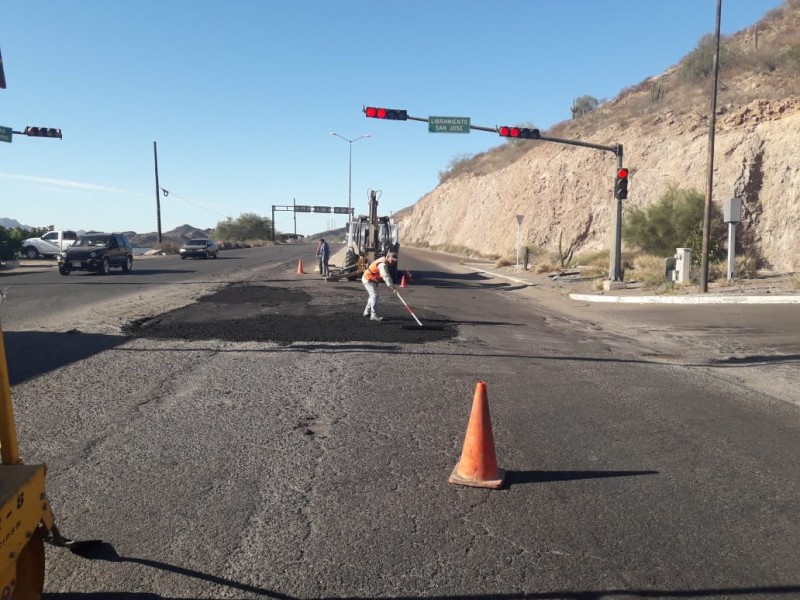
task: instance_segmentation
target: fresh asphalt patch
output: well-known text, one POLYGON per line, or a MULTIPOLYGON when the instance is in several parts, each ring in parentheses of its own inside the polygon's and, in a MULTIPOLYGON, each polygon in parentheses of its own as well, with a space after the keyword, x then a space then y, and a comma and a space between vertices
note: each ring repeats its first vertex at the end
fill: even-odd
POLYGON ((382 322, 374 322, 362 316, 366 298, 365 292, 354 287, 326 288, 324 293, 299 287, 280 287, 236 283, 200 299, 194 303, 152 318, 132 322, 122 329, 129 336, 156 339, 209 340, 213 339, 236 342, 270 342, 286 345, 298 342, 346 343, 350 342, 403 343, 422 343, 450 339, 457 335, 456 325, 440 315, 429 313, 417 314, 424 324, 420 328, 399 304, 385 294, 381 297, 382 322))

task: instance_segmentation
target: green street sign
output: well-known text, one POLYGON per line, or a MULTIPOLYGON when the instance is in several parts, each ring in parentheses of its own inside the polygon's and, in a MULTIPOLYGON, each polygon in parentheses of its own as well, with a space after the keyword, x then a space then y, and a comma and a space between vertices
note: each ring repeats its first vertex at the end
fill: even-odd
POLYGON ((0 126, 0 141, 11 143, 12 141, 12 128, 0 126))
POLYGON ((429 116, 429 132, 434 133, 470 133, 470 117, 429 116))

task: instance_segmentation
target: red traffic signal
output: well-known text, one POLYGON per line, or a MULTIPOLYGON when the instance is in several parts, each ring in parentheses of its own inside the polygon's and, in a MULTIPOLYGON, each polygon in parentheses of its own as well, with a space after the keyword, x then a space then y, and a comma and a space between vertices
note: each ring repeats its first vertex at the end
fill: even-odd
POLYGON ((616 200, 623 200, 628 198, 628 178, 629 172, 627 168, 618 168, 615 183, 615 188, 614 192, 616 200))
POLYGON ((407 120, 407 111, 399 109, 392 109, 377 107, 365 107, 364 112, 367 117, 372 118, 395 120, 407 120))
POLYGON ((507 137, 521 139, 540 139, 540 130, 535 128, 526 128, 516 127, 502 126, 497 128, 498 134, 502 137, 507 137))
POLYGON ((35 137, 46 137, 63 139, 61 129, 54 128, 36 127, 29 127, 24 128, 23 134, 28 136, 35 137))

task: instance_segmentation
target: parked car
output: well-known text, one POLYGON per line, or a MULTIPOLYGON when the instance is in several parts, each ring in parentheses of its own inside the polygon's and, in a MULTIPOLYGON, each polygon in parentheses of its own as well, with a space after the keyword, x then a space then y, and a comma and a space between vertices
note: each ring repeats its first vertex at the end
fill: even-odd
POLYGON ((72 245, 79 237, 75 231, 58 229, 47 232, 41 238, 29 238, 22 241, 22 256, 30 259, 34 259, 42 257, 54 257, 72 245))
POLYGON ((132 245, 128 238, 122 233, 90 233, 82 236, 70 247, 58 256, 58 267, 61 275, 69 275, 71 271, 90 271, 108 274, 112 268, 120 268, 125 272, 129 272, 133 265, 133 250, 132 245))
POLYGON ((210 239, 192 239, 187 241, 186 241, 180 250, 181 259, 186 259, 187 257, 216 258, 218 257, 218 247, 214 241, 210 239))

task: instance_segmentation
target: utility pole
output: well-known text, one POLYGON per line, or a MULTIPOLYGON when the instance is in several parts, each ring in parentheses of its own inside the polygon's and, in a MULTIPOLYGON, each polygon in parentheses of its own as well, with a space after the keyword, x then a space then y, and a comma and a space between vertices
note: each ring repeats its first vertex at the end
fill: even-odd
POLYGON ((715 37, 716 47, 713 62, 713 81, 710 112, 708 143, 707 176, 707 182, 704 211, 701 266, 701 293, 708 293, 708 266, 711 209, 712 201, 715 133, 716 121, 716 111, 719 64, 721 8, 722 0, 717 0, 716 17, 716 28, 715 37))
POLYGON ((157 212, 157 226, 158 242, 162 244, 161 210, 160 212, 160 191, 158 171, 157 152, 157 145, 155 140, 153 143, 154 153, 155 175, 156 198, 157 212))

